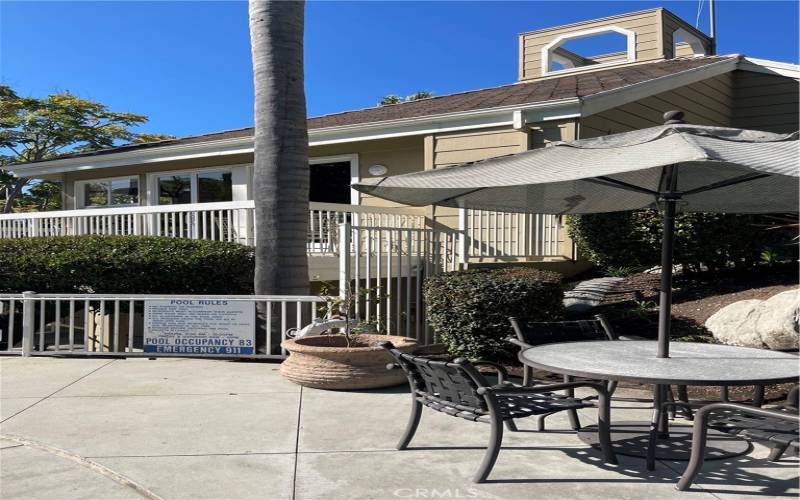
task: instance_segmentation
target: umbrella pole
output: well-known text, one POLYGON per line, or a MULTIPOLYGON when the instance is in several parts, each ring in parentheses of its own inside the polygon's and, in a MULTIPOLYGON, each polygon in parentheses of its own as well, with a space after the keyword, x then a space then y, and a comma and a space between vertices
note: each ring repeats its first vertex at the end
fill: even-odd
POLYGON ((675 219, 677 199, 667 198, 664 202, 662 248, 661 271, 661 282, 659 300, 658 345, 658 358, 669 358, 669 348, 671 321, 672 289, 673 261, 674 235, 675 219))

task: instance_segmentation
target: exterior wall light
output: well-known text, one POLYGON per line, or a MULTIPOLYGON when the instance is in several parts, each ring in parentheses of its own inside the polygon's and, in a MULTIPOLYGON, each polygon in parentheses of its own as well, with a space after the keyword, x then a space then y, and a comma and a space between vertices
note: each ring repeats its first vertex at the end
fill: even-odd
POLYGON ((368 169, 368 173, 373 176, 384 176, 388 171, 387 167, 383 165, 377 164, 369 166, 368 169))

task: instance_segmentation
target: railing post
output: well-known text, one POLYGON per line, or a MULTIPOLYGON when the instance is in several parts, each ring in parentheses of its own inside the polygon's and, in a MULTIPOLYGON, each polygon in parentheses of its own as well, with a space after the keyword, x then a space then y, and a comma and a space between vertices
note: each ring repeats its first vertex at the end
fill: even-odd
POLYGON ((467 209, 461 208, 459 211, 459 251, 460 255, 459 262, 461 264, 466 264, 468 260, 469 244, 467 234, 467 209))
POLYGON ((351 224, 345 222, 338 225, 339 232, 339 293, 341 299, 346 300, 350 284, 351 271, 350 266, 351 236, 351 224))
POLYGON ((22 355, 26 357, 30 356, 33 350, 34 342, 35 318, 35 306, 36 302, 34 299, 36 293, 31 291, 23 292, 23 312, 22 335, 22 355))

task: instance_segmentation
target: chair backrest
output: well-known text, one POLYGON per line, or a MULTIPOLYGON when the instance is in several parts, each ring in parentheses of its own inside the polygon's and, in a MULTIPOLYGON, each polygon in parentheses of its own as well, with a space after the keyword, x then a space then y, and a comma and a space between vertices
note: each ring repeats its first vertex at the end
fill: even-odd
POLYGON ((545 322, 533 321, 523 318, 510 317, 509 319, 518 340, 533 346, 560 342, 598 340, 616 340, 616 336, 607 321, 601 315, 596 315, 594 320, 560 321, 545 322))
POLYGON ((389 342, 384 342, 380 345, 388 350, 408 376, 412 391, 429 401, 436 401, 446 404, 461 407, 465 410, 488 410, 485 398, 477 393, 478 388, 491 385, 466 359, 458 358, 452 361, 445 361, 407 354, 400 351, 389 342))

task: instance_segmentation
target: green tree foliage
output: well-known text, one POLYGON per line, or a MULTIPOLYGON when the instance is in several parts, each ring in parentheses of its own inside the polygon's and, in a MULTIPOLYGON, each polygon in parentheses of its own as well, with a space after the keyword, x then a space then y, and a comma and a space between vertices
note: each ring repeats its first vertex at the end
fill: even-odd
MULTIPOLYGON (((743 214, 682 213, 676 217, 674 263, 682 265, 686 271, 698 271, 704 267, 714 271, 732 264, 738 267, 748 267, 758 262, 763 251, 769 249, 778 249, 784 252, 792 251, 790 230, 767 229, 771 224, 767 216, 743 214)), ((640 211, 568 216, 568 229, 570 236, 577 245, 581 256, 608 270, 625 269, 636 271, 655 266, 660 264, 662 228, 661 214, 653 209, 640 211)))
POLYGON ((398 104, 405 102, 410 102, 430 98, 434 96, 433 92, 425 90, 420 90, 413 94, 404 98, 394 94, 390 94, 385 96, 379 101, 378 106, 384 106, 398 104))
POLYGON ((66 153, 83 152, 117 145, 121 142, 135 142, 145 140, 162 140, 170 136, 134 133, 130 128, 145 123, 148 119, 145 115, 123 112, 113 112, 105 105, 95 101, 80 98, 68 92, 52 94, 44 98, 20 97, 10 86, 0 85, 0 197, 5 200, 4 212, 11 212, 14 201, 30 183, 30 179, 13 176, 6 167, 11 164, 50 159, 66 153))
POLYGON ((424 295, 430 325, 437 337, 437 341, 445 344, 451 354, 468 358, 509 361, 514 359, 516 347, 503 340, 514 333, 508 321, 509 316, 525 317, 540 321, 557 320, 563 317, 564 312, 561 276, 556 273, 527 268, 507 268, 495 270, 473 270, 445 273, 427 278, 424 285, 424 295))

